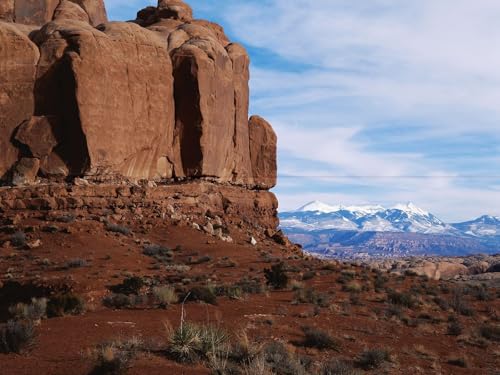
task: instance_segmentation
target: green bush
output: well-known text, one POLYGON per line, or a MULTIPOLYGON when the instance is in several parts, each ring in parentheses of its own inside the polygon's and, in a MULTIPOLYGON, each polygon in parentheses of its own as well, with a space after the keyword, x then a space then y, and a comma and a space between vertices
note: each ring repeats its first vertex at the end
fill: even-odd
POLYGON ((389 291, 388 294, 388 299, 390 303, 401 306, 409 308, 413 308, 416 304, 416 300, 415 299, 412 295, 408 293, 404 293, 393 291, 389 291))
POLYGON ((288 286, 289 279, 285 271, 283 262, 271 266, 271 269, 265 269, 264 272, 267 283, 267 285, 271 286, 276 289, 284 289, 288 286))
POLYGON ((133 295, 137 295, 140 291, 144 285, 144 280, 140 277, 134 276, 125 279, 121 284, 115 285, 110 287, 111 291, 118 294, 133 295))

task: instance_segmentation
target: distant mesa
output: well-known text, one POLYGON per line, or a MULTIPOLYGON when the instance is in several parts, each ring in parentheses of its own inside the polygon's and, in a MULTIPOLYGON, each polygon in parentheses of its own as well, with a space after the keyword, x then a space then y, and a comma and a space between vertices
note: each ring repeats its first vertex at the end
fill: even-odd
POLYGON ((249 56, 243 46, 230 42, 221 26, 208 21, 194 19, 192 8, 181 0, 159 0, 157 7, 148 7, 139 11, 135 20, 128 22, 108 22, 103 0, 10 0, 0 4, 0 98, 0 178, 4 183, 32 184, 42 178, 48 181, 83 177, 97 181, 111 181, 123 178, 135 180, 181 181, 191 179, 202 179, 237 185, 253 189, 269 189, 276 185, 276 136, 271 126, 261 117, 249 117, 249 56))

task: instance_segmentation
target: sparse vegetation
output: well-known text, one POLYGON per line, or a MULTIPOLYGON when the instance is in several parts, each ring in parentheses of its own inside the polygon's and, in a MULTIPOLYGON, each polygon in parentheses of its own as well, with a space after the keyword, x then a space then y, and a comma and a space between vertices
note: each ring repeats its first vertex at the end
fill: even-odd
POLYGON ((137 338, 133 338, 126 341, 118 340, 104 343, 95 348, 92 354, 96 363, 93 373, 102 375, 111 374, 116 375, 123 374, 130 366, 131 361, 135 358, 141 349, 143 344, 142 341, 137 338))
POLYGON ((27 239, 26 234, 22 231, 18 231, 12 235, 10 239, 11 244, 15 247, 20 248, 25 247, 27 243, 27 239))
POLYGON ((122 225, 107 222, 105 226, 106 230, 110 232, 122 234, 127 236, 131 234, 131 230, 128 228, 122 225))
POLYGON ((30 321, 16 321, 10 320, 6 324, 0 325, 0 353, 20 353, 27 349, 33 341, 35 336, 33 323, 30 321))
POLYGON ((129 277, 123 280, 122 284, 115 285, 109 288, 111 291, 118 294, 132 295, 136 295, 140 292, 144 285, 144 281, 141 277, 133 276, 134 277, 129 277))
POLYGON ((330 296, 326 294, 317 292, 311 288, 304 289, 300 289, 295 291, 294 296, 293 303, 308 303, 316 305, 322 307, 328 307, 331 301, 330 296))
POLYGON ((65 293, 67 294, 62 294, 51 297, 47 303, 47 317, 60 317, 66 315, 77 315, 82 314, 85 310, 85 303, 83 299, 79 296, 72 293, 65 293))
POLYGON ((267 284, 275 289, 285 289, 288 285, 289 279, 285 271, 284 263, 280 262, 280 263, 274 265, 269 269, 265 269, 264 272, 267 284))
POLYGON ((479 331, 482 337, 483 337, 491 341, 500 342, 500 326, 488 325, 484 325, 480 327, 479 331))
POLYGON ((409 308, 413 308, 416 304, 416 300, 415 299, 411 294, 403 292, 392 291, 388 291, 388 301, 393 304, 409 308))
POLYGON ((14 319, 18 320, 39 321, 47 316, 47 298, 33 298, 30 304, 18 303, 10 307, 9 310, 10 313, 14 319))
POLYGON ((205 286, 196 286, 191 289, 187 295, 187 300, 190 301, 200 301, 204 302, 208 304, 216 305, 217 303, 217 297, 213 289, 210 288, 205 286))
POLYGON ((448 364, 459 367, 466 368, 468 367, 467 362, 464 358, 452 358, 447 361, 448 364))
POLYGON ((312 348, 321 349, 328 349, 332 350, 339 351, 340 344, 337 340, 333 338, 326 332, 316 328, 310 327, 303 327, 302 329, 305 336, 304 340, 302 343, 303 346, 312 348))
POLYGON ((360 367, 366 370, 371 370, 380 368, 384 362, 390 361, 390 355, 388 351, 384 349, 370 349, 372 350, 367 350, 361 353, 356 363, 360 367))
POLYGON ((334 359, 322 365, 320 372, 321 375, 361 375, 360 371, 356 370, 349 362, 334 359))
POLYGON ((167 286, 159 286, 152 289, 152 293, 155 299, 161 306, 165 307, 169 305, 174 304, 178 302, 178 296, 174 288, 167 286))

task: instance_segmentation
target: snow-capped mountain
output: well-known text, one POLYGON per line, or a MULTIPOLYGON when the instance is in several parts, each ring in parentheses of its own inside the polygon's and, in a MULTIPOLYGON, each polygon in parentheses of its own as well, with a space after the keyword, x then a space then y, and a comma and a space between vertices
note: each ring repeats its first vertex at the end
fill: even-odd
POLYGON ((425 254, 460 255, 478 252, 500 252, 500 218, 491 216, 483 216, 477 219, 463 223, 447 224, 431 213, 418 207, 414 203, 402 204, 389 208, 376 205, 355 206, 331 205, 315 200, 293 211, 280 213, 280 225, 292 240, 302 244, 306 250, 328 256, 360 254, 380 256, 388 255, 401 256, 425 254))
POLYGON ((500 217, 486 215, 478 218, 474 220, 461 223, 453 224, 452 223, 453 227, 462 232, 469 235, 478 237, 493 236, 500 236, 500 217))
POLYGON ((406 232, 427 234, 432 233, 452 233, 456 231, 454 227, 446 224, 430 213, 418 207, 412 203, 398 205, 388 209, 378 205, 356 206, 333 206, 318 201, 314 201, 305 205, 297 210, 280 214, 282 228, 298 228, 310 230, 327 229, 354 230, 374 232, 406 232))

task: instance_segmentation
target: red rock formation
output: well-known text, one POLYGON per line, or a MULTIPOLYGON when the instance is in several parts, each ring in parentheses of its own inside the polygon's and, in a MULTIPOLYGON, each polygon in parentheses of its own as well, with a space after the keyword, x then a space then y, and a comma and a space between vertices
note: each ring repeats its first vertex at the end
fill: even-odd
POLYGON ((39 24, 54 19, 35 32, 36 26, 4 26, 13 42, 2 43, 1 78, 9 83, 0 89, 0 100, 6 101, 15 95, 18 101, 0 109, 2 153, 0 171, 3 176, 21 157, 39 159, 40 176, 91 176, 98 180, 121 176, 136 179, 204 178, 267 190, 276 184, 276 137, 269 124, 260 118, 253 118, 248 122, 249 94, 249 56, 240 44, 230 43, 221 26, 205 20, 193 20, 191 8, 181 0, 160 0, 157 7, 148 7, 139 12, 136 23, 102 23, 106 18, 102 0, 46 0, 32 3, 28 0, 4 1, 0 7, 0 16, 12 21, 39 24), (40 49, 35 89, 33 72, 38 61, 38 52, 22 33, 26 34, 31 36, 40 49), (11 64, 21 60, 23 68, 10 75, 11 64), (21 42, 31 47, 18 50, 12 47, 21 42))
MULTIPOLYGON (((10 22, 14 22, 22 24, 35 25, 42 25, 52 20, 57 7, 62 3, 70 1, 80 6, 88 16, 92 25, 96 26, 107 21, 106 11, 103 0, 18 0, 2 0, 0 3, 0 19, 10 22)), ((63 5, 67 8, 67 5, 63 5)))
POLYGON ((254 182, 256 186, 265 189, 269 189, 275 186, 277 181, 277 173, 276 150, 277 138, 275 133, 270 124, 262 118, 258 116, 252 116, 249 121, 250 145, 250 152, 254 182))
POLYGON ((0 179, 5 178, 6 173, 10 170, 19 157, 19 149, 13 144, 12 139, 15 129, 25 121, 31 118, 34 110, 34 104, 33 91, 35 83, 36 66, 39 58, 39 51, 33 43, 12 24, 0 22, 0 154, 0 179))
POLYGON ((58 133, 64 133, 55 152, 66 162, 71 173, 92 175, 117 174, 135 178, 172 177, 172 167, 170 163, 174 113, 173 94, 173 84, 170 59, 165 45, 155 34, 132 23, 106 23, 98 30, 80 22, 63 20, 47 24, 36 37, 41 49, 41 62, 39 68, 39 84, 37 88, 37 112, 56 117, 64 128, 58 133), (78 140, 79 148, 68 143, 78 140), (66 100, 66 106, 60 104, 66 100))

